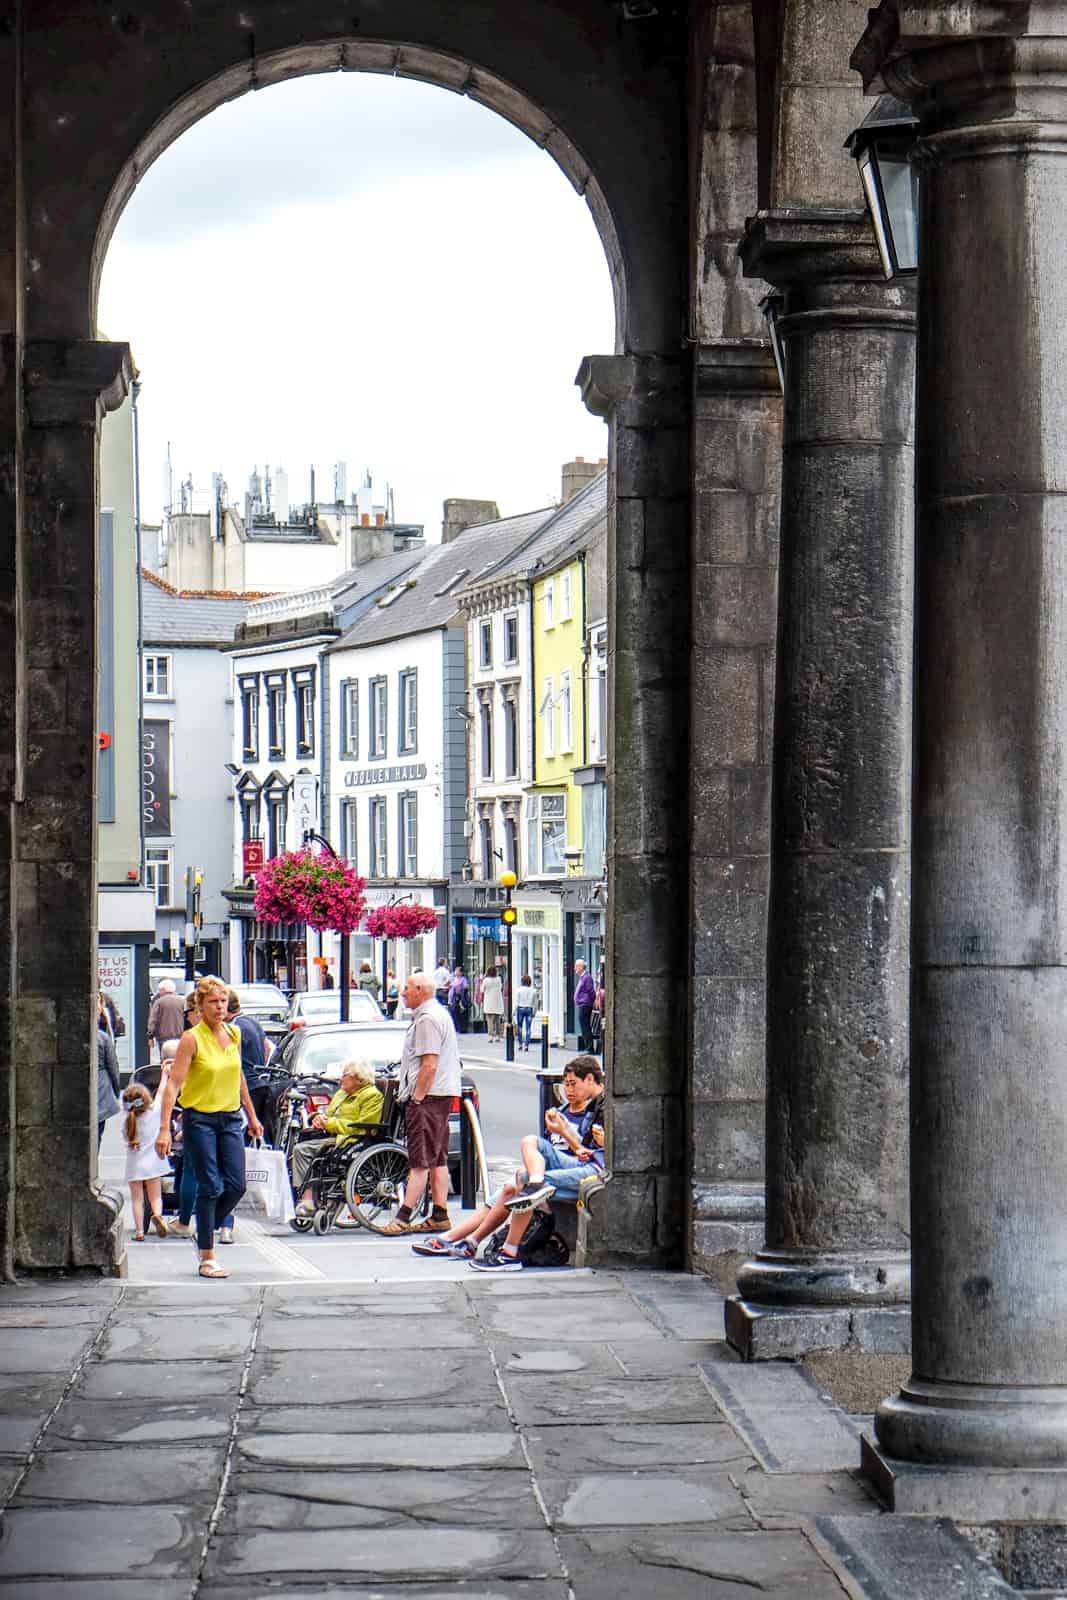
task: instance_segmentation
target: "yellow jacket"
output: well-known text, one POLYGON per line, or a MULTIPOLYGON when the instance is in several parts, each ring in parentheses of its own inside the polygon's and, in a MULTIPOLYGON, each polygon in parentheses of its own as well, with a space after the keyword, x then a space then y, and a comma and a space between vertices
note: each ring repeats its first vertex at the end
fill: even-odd
POLYGON ((356 1141, 368 1124, 379 1124, 383 1103, 382 1093, 372 1085, 368 1085, 351 1094, 346 1094, 342 1088, 332 1097, 324 1115, 325 1131, 336 1136, 338 1149, 356 1141))

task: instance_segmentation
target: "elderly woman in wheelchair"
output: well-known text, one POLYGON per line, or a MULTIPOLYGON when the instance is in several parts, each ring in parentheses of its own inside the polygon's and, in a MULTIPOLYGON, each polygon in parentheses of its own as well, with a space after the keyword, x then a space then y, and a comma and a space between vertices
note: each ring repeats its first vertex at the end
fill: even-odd
POLYGON ((382 1121, 383 1095, 376 1086, 374 1068, 366 1061, 352 1060, 343 1067, 338 1091, 334 1094, 324 1112, 316 1115, 310 1125, 324 1137, 304 1139, 294 1147, 292 1155, 292 1188, 300 1195, 296 1211, 298 1218, 311 1218, 316 1212, 315 1185, 307 1181, 312 1166, 329 1152, 342 1150, 356 1143, 382 1121))

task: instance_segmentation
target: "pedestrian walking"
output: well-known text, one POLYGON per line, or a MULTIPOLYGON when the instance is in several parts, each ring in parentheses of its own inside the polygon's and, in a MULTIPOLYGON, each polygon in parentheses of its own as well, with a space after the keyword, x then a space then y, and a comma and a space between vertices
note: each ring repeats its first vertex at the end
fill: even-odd
POLYGON ((499 1039, 503 1037, 504 1005, 502 981, 494 965, 487 969, 482 981, 482 1007, 486 1022, 489 1039, 499 1039))
POLYGON ((451 1015, 456 1032, 462 1034, 467 1033, 471 1003, 470 988, 461 966, 457 965, 451 978, 448 989, 448 1010, 451 1015))
POLYGON ((389 1020, 394 1020, 399 1002, 399 987, 394 971, 390 968, 387 973, 385 1008, 386 1014, 389 1020))
POLYGON ((409 1167, 404 1199, 394 1220, 380 1231, 392 1235, 447 1231, 451 1223, 446 1205, 449 1188, 448 1153, 449 1119, 452 1103, 461 1093, 461 1067, 455 1027, 434 996, 434 977, 417 971, 406 979, 401 993, 405 1004, 414 1014, 405 1036, 401 1059, 398 1096, 405 1109, 405 1130, 409 1167), (429 1177, 433 1208, 431 1217, 418 1223, 411 1219, 424 1194, 429 1177))
POLYGON ((155 1146, 161 1158, 170 1155, 170 1114, 177 1098, 182 1108, 184 1160, 192 1161, 197 1183, 196 1211, 200 1277, 223 1278, 229 1275, 214 1259, 215 1220, 232 1212, 245 1190, 244 1131, 240 1110, 243 1105, 252 1137, 261 1139, 263 1132, 240 1067, 240 1031, 227 1022, 228 988, 218 977, 207 976, 197 983, 196 997, 202 1020, 182 1035, 172 1071, 163 1090, 160 1131, 155 1146))
POLYGON ((123 1131, 127 1152, 126 1157, 125 1178, 129 1188, 136 1240, 143 1242, 149 1223, 160 1237, 166 1237, 168 1230, 162 1216, 161 1178, 171 1172, 170 1161, 155 1148, 161 1120, 163 1087, 153 1096, 144 1084, 133 1082, 124 1090, 122 1098, 127 1111, 123 1131))
POLYGON ((435 997, 442 1006, 447 1006, 449 988, 452 977, 452 972, 446 961, 442 959, 433 973, 435 988, 435 997))
POLYGON ((106 1122, 121 1110, 120 1098, 121 1081, 116 1049, 108 1027, 100 1024, 100 1019, 107 1016, 101 994, 98 998, 97 1059, 97 1102, 98 1150, 106 1122))
POLYGON ((537 991, 529 974, 524 974, 516 991, 516 1004, 515 1017, 519 1049, 529 1050, 532 1022, 536 1001, 537 991))
POLYGON ((184 1028, 184 998, 177 995, 174 981, 165 977, 160 983, 157 995, 150 1008, 147 1029, 148 1042, 156 1045, 162 1061, 162 1045, 169 1040, 180 1038, 184 1028))
POLYGON ((380 1003, 381 982, 368 961, 363 960, 358 980, 358 989, 371 993, 376 1002, 380 1003))
POLYGON ((574 974, 575 980, 574 1000, 578 1021, 578 1052, 590 1052, 593 1046, 591 1019, 595 1003, 596 988, 592 976, 588 973, 585 962, 579 959, 574 962, 574 974))

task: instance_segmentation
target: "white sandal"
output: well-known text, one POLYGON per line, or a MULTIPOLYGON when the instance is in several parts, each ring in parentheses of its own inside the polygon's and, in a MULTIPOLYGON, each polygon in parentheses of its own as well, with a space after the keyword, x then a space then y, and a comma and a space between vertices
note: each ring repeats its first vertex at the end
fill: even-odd
POLYGON ((199 1276, 205 1278, 226 1278, 230 1275, 226 1268, 221 1267, 214 1259, 200 1260, 198 1271, 199 1276))

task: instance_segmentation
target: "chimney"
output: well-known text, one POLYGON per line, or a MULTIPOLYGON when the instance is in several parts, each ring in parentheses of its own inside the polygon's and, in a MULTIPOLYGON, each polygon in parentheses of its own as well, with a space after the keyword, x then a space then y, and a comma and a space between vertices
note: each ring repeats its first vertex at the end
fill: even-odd
POLYGON ((500 520, 500 512, 496 502, 451 497, 443 502, 442 544, 447 544, 468 528, 500 520))
POLYGON ((565 505, 594 479, 599 475, 605 463, 595 463, 586 462, 584 456, 577 456, 571 461, 563 464, 561 478, 561 504, 565 505))

